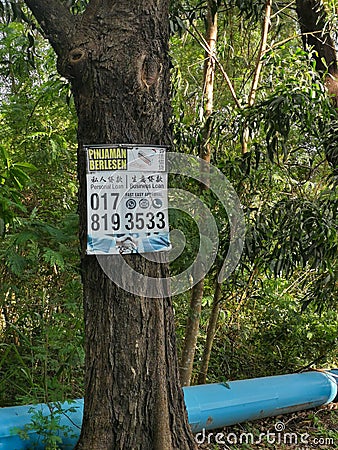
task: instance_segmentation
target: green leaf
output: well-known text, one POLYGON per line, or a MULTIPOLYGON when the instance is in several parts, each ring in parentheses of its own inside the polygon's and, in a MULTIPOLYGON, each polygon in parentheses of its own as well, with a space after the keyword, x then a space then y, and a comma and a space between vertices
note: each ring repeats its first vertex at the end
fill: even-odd
POLYGON ((63 270, 65 269, 65 262, 63 256, 59 253, 49 248, 44 248, 43 259, 53 267, 63 270))

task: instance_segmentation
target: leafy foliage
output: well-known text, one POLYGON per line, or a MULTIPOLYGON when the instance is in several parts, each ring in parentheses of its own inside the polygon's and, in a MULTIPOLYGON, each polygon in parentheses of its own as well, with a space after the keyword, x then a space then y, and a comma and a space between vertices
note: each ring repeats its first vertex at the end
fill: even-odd
POLYGON ((56 74, 54 55, 39 34, 26 9, 19 2, 2 3, 3 19, 0 23, 0 76, 2 83, 0 117, 0 217, 2 239, 0 243, 0 375, 0 404, 57 400, 80 395, 82 374, 83 348, 81 297, 81 287, 78 270, 77 216, 75 211, 76 177, 76 135, 73 108, 68 86, 56 74))
MULTIPOLYGON (((307 367, 337 362, 337 332, 336 309, 337 287, 337 114, 309 54, 300 49, 302 43, 295 38, 294 11, 287 5, 274 2, 268 50, 263 57, 263 69, 255 106, 245 107, 256 65, 261 23, 265 1, 222 0, 212 3, 219 16, 218 64, 215 79, 214 112, 208 119, 213 162, 229 179, 240 197, 247 220, 247 234, 244 253, 237 271, 223 284, 217 332, 209 375, 209 382, 294 371, 307 367), (246 126, 250 132, 249 152, 241 153, 241 142, 246 126), (220 66, 227 73, 239 100, 238 105, 230 93, 220 66)), ((83 330, 77 235, 76 194, 76 123, 70 88, 57 74, 53 52, 39 35, 38 27, 21 1, 1 1, 0 6, 0 77, 1 81, 0 134, 0 273, 0 405, 38 401, 47 402, 82 395, 83 330)), ((205 50, 202 45, 206 14, 206 1, 172 1, 170 25, 172 33, 171 48, 173 67, 173 124, 175 149, 197 155, 203 138, 205 119, 201 113, 205 99, 202 85, 205 50)), ((203 192, 203 201, 214 213, 220 236, 220 247, 216 262, 205 282, 200 338, 197 349, 197 361, 202 354, 218 268, 226 254, 229 242, 229 228, 227 216, 211 193, 203 192)), ((171 210, 171 224, 185 232, 188 248, 172 266, 173 274, 192 263, 200 243, 193 218, 171 210)), ((178 341, 181 346, 187 309, 188 292, 175 299, 178 341)), ((43 417, 37 417, 32 426, 47 431, 48 445, 58 445, 53 436, 59 422, 45 423, 43 417)), ((84 0, 66 2, 73 14, 81 14, 88 2, 84 0)), ((190 180, 175 179, 172 183, 196 194, 197 185, 190 180)))
POLYGON ((27 170, 34 169, 33 165, 24 162, 20 163, 14 163, 10 158, 4 146, 0 146, 0 216, 0 234, 4 235, 7 228, 13 221, 16 212, 21 211, 25 211, 24 205, 22 204, 20 191, 27 183, 30 179, 27 170))
MULTIPOLYGON (((220 72, 216 69, 216 88, 213 113, 208 119, 211 125, 212 159, 232 183, 240 197, 247 219, 247 233, 244 253, 239 268, 224 287, 216 340, 212 356, 209 381, 219 381, 229 376, 233 378, 296 370, 307 365, 321 365, 336 359, 335 325, 322 335, 320 330, 336 320, 337 278, 337 197, 335 179, 336 133, 335 126, 337 113, 331 102, 322 79, 317 74, 311 53, 304 52, 294 37, 295 33, 292 22, 284 19, 289 12, 275 3, 270 35, 271 43, 263 57, 263 71, 254 106, 244 107, 254 68, 259 36, 253 29, 261 18, 265 2, 226 2, 226 8, 219 7, 219 27, 218 58, 234 84, 242 109, 235 105, 228 92, 220 72), (247 153, 241 154, 241 139, 246 126, 250 131, 250 146, 247 153), (321 342, 315 349, 313 342, 321 342)), ((204 53, 200 45, 203 28, 196 15, 192 24, 189 20, 190 15, 186 14, 180 36, 174 36, 172 40, 176 50, 180 44, 184 51, 173 51, 174 72, 174 137, 177 150, 197 154, 201 142, 204 124, 199 113, 203 101, 202 72, 204 53)), ((200 338, 196 351, 196 362, 202 355, 217 270, 217 264, 206 281, 200 338)), ((209 205, 214 212, 219 227, 221 242, 217 263, 223 260, 228 244, 228 223, 209 198, 209 205)), ((175 302, 178 317, 188 314, 186 294, 175 302)), ((183 332, 179 327, 179 343, 183 332)))
MULTIPOLYGON (((12 429, 13 433, 17 432, 21 439, 28 441, 31 441, 30 432, 34 432, 38 437, 38 443, 43 445, 46 450, 55 450, 61 447, 58 445, 62 443, 62 436, 74 438, 75 439, 77 437, 71 427, 60 423, 63 415, 68 415, 76 410, 73 406, 63 410, 61 403, 57 402, 52 404, 47 404, 50 411, 50 415, 45 415, 42 410, 30 408, 29 412, 31 416, 31 422, 25 425, 24 429, 12 429)), ((34 446, 38 445, 35 441, 30 444, 34 447, 34 446)))

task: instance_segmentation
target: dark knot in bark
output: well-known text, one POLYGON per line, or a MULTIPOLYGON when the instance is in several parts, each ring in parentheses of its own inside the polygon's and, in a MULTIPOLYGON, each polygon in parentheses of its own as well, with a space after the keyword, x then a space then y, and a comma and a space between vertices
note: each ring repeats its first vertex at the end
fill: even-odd
POLYGON ((162 70, 162 65, 158 62, 157 58, 150 56, 142 56, 142 62, 140 70, 140 80, 142 88, 146 88, 147 90, 159 80, 160 74, 162 70))
POLYGON ((76 49, 71 50, 69 54, 69 62, 71 65, 75 65, 82 61, 85 57, 86 54, 84 50, 79 48, 74 48, 76 49))
POLYGON ((66 54, 62 57, 58 57, 58 68, 59 72, 73 83, 74 81, 78 83, 83 79, 87 63, 88 57, 88 53, 84 48, 76 47, 71 50, 66 54))

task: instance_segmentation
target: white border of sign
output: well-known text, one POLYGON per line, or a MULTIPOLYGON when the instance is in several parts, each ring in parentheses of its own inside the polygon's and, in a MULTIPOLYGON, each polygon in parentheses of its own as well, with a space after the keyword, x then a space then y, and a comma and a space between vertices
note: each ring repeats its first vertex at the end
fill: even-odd
POLYGON ((168 182, 166 162, 166 147, 162 146, 114 144, 85 145, 87 168, 86 180, 87 184, 87 255, 144 253, 158 251, 167 251, 171 249, 169 235, 167 186, 168 182))

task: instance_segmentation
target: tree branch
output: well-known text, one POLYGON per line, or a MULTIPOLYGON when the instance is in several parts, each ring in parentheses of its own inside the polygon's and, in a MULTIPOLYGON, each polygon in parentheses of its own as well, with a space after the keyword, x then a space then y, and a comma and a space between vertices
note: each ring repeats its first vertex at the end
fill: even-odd
POLYGON ((260 77, 260 75, 263 65, 262 57, 264 56, 266 50, 267 44, 267 39, 270 25, 272 2, 272 0, 267 0, 266 5, 261 37, 259 52, 258 53, 256 66, 251 88, 249 95, 248 102, 248 107, 253 106, 255 99, 260 77))
MULTIPOLYGON (((253 106, 255 101, 257 91, 260 78, 261 71, 263 66, 263 61, 262 59, 266 51, 268 34, 270 26, 272 5, 272 0, 266 0, 265 12, 262 29, 260 45, 259 51, 258 53, 256 66, 253 79, 251 88, 248 99, 248 107, 253 106)), ((242 154, 246 153, 248 149, 249 131, 248 126, 243 130, 242 143, 242 154)))
POLYGON ((233 85, 229 77, 226 72, 221 63, 215 54, 215 53, 211 52, 210 49, 209 45, 194 24, 192 24, 192 26, 197 35, 197 36, 188 29, 186 29, 186 30, 197 42, 206 52, 208 54, 213 53, 213 58, 216 64, 219 68, 227 84, 233 98, 237 106, 237 107, 241 109, 242 107, 238 99, 233 85))
POLYGON ((26 4, 30 9, 34 15, 49 41, 59 56, 63 49, 67 48, 70 41, 69 37, 74 29, 74 25, 75 19, 66 6, 62 4, 59 0, 24 0, 26 4))

